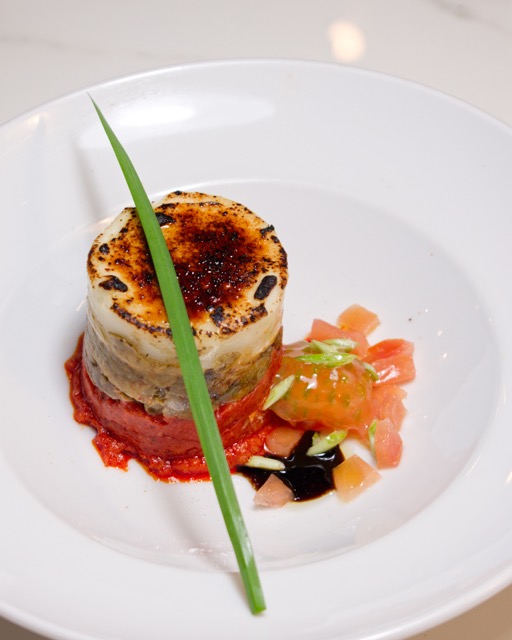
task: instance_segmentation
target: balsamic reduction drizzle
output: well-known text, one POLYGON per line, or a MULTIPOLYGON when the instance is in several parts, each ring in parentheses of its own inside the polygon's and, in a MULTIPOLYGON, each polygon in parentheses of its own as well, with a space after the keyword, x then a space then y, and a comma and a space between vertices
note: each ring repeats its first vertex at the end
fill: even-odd
POLYGON ((338 445, 325 452, 314 456, 306 455, 312 443, 314 431, 306 431, 289 457, 283 458, 270 454, 266 454, 267 457, 282 461, 286 468, 281 471, 272 471, 265 469, 255 468, 244 466, 238 466, 237 471, 249 479, 251 483, 256 490, 260 488, 271 474, 277 475, 292 491, 294 495, 294 501, 304 501, 317 498, 331 491, 334 487, 332 476, 333 469, 343 462, 343 456, 338 445))

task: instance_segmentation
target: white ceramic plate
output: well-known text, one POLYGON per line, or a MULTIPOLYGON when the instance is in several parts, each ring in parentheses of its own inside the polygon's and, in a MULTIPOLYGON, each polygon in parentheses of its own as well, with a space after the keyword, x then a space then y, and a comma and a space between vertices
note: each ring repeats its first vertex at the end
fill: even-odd
POLYGON ((210 484, 170 485, 154 482, 134 463, 128 473, 104 468, 91 443, 92 431, 73 422, 63 366, 84 326, 85 259, 89 244, 108 219, 130 202, 121 174, 85 91, 74 94, 23 115, 0 129, 0 189, 2 208, 0 335, 1 417, 0 444, 0 614, 53 638, 100 640, 153 638, 401 638, 452 617, 508 585, 512 575, 512 411, 507 401, 512 391, 512 338, 508 289, 512 265, 512 133, 506 127, 468 106, 440 94, 390 77, 313 63, 247 61, 187 66, 125 79, 90 89, 133 159, 151 196, 178 188, 203 190, 237 199, 274 224, 289 254, 291 277, 286 301, 285 340, 302 337, 314 316, 333 321, 343 308, 357 301, 378 312, 383 322, 375 338, 401 336, 415 341, 418 378, 409 387, 403 463, 364 496, 345 506, 333 494, 313 503, 267 512, 252 507, 252 490, 242 477, 235 480, 260 567, 269 610, 257 618, 249 613, 210 484))

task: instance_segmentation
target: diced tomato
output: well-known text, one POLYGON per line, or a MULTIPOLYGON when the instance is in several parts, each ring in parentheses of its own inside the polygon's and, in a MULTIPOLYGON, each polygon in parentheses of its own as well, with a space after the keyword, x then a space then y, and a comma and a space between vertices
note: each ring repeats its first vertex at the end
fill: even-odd
MULTIPOLYGON (((319 319, 314 320, 307 341, 301 341, 287 347, 275 382, 292 381, 291 386, 283 387, 282 395, 270 406, 277 419, 284 423, 267 436, 266 448, 275 455, 289 456, 305 429, 312 429, 325 435, 331 431, 346 430, 374 452, 376 468, 396 467, 401 459, 403 444, 399 433, 406 411, 404 404, 406 393, 400 384, 413 379, 416 373, 413 357, 414 345, 405 339, 387 339, 370 346, 366 335, 379 324, 378 316, 359 305, 352 305, 339 316, 337 326, 319 319), (353 353, 358 357, 342 366, 327 348, 315 350, 309 342, 348 338, 359 344, 353 353), (380 377, 376 381, 372 366, 380 377)), ((380 479, 379 471, 354 454, 333 471, 335 488, 344 500, 350 500, 380 479)))
POLYGON ((364 359, 373 366, 379 375, 379 379, 375 384, 395 383, 403 383, 414 379, 416 372, 413 357, 414 346, 411 342, 401 339, 387 339, 370 347, 364 359))
POLYGON ((371 396, 373 385, 373 379, 360 361, 356 360, 347 365, 336 367, 328 367, 301 361, 285 354, 282 361, 279 378, 284 379, 290 376, 294 376, 294 382, 285 395, 270 407, 279 417, 292 425, 311 429, 311 424, 324 426, 331 430, 348 429, 365 429, 371 417, 371 396))
POLYGON ((375 457, 378 468, 385 468, 397 466, 401 458, 403 445, 401 437, 391 420, 386 418, 382 420, 377 421, 374 434, 373 447, 375 457))
POLYGON ((394 384, 386 384, 375 387, 372 391, 372 412, 374 418, 380 420, 388 417, 393 423, 396 429, 399 430, 406 414, 406 410, 403 401, 407 395, 404 389, 394 384))
POLYGON ((378 481, 381 478, 380 473, 356 454, 353 454, 333 470, 333 481, 336 490, 341 499, 347 502, 353 499, 378 481))
POLYGON ((371 346, 368 355, 368 360, 384 358, 401 354, 412 355, 414 350, 414 346, 412 342, 399 338, 395 338, 393 339, 389 339, 383 340, 371 346))
POLYGON ((361 332, 367 336, 375 329, 377 328, 380 323, 378 316, 361 305, 354 304, 343 311, 338 318, 337 325, 344 330, 361 332))
POLYGON ((322 341, 332 339, 350 339, 355 341, 357 345, 353 352, 360 357, 364 357, 365 356, 369 346, 368 340, 363 332, 355 330, 346 330, 319 319, 314 319, 312 325, 310 333, 307 338, 309 340, 315 340, 322 341))
POLYGON ((277 427, 268 434, 265 439, 265 447, 268 452, 274 455, 284 457, 288 457, 298 443, 303 434, 302 430, 291 427, 277 427))
POLYGON ((271 474, 265 482, 255 494, 254 498, 254 502, 257 506, 279 508, 283 506, 294 499, 292 490, 281 480, 276 475, 271 474))

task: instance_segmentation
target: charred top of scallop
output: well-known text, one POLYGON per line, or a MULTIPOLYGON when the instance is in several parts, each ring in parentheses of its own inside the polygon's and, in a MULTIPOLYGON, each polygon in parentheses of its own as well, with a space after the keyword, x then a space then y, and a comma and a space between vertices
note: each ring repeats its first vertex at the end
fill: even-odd
MULTIPOLYGON (((154 209, 173 260, 192 325, 194 330, 228 334, 268 313, 266 305, 273 288, 284 289, 287 279, 287 256, 272 227, 244 206, 221 197, 177 191, 168 195, 154 209)), ((88 273, 91 285, 102 289, 112 302, 111 309, 122 319, 151 332, 169 332, 165 311, 143 231, 134 208, 126 208, 94 242, 88 256, 88 273)))

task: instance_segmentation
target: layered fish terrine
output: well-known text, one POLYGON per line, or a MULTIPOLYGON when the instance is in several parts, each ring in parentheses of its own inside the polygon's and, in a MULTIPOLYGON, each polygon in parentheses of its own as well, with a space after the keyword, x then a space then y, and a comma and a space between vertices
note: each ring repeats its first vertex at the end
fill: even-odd
MULTIPOLYGON (((184 386, 168 321, 142 228, 134 208, 125 208, 95 240, 88 255, 88 307, 85 334, 67 368, 70 379, 76 419, 97 429, 95 444, 106 464, 125 467, 129 458, 136 458, 154 475, 163 479, 207 477, 207 472, 184 386)), ((287 280, 287 257, 273 227, 242 205, 222 197, 176 191, 164 198, 154 209, 174 263, 229 463, 234 468, 261 448, 271 417, 261 409, 281 362, 282 313, 284 292, 287 280)))

